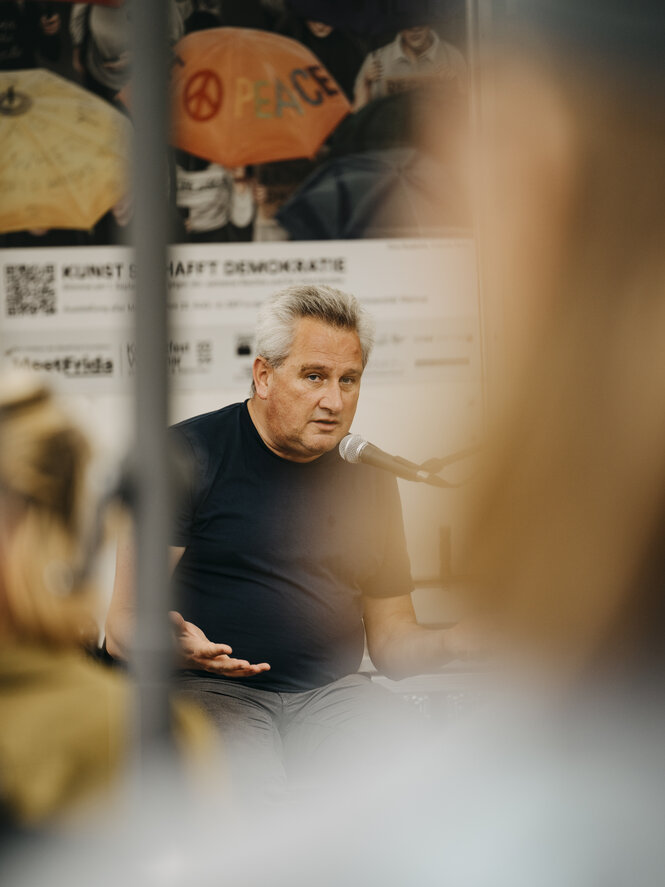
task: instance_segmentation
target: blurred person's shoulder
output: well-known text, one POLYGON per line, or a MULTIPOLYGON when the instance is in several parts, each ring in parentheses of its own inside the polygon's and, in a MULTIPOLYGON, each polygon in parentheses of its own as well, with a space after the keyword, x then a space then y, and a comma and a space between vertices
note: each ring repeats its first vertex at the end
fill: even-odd
MULTIPOLYGON (((74 821, 112 802, 119 787, 123 784, 131 752, 131 728, 135 691, 126 674, 93 661, 85 651, 73 649, 60 650, 37 644, 4 644, 0 654, 0 799, 11 820, 23 827, 41 826, 60 819, 74 821)), ((202 785, 204 771, 206 780, 223 781, 223 776, 216 777, 221 759, 216 732, 204 713, 195 705, 176 699, 172 703, 174 748, 188 775, 202 785)))
POLYGON ((66 811, 89 796, 108 787, 127 751, 129 692, 124 676, 94 662, 82 651, 56 649, 37 644, 4 644, 0 657, 0 675, 3 691, 0 695, 0 763, 2 790, 6 804, 18 821, 27 825, 38 824, 66 811))

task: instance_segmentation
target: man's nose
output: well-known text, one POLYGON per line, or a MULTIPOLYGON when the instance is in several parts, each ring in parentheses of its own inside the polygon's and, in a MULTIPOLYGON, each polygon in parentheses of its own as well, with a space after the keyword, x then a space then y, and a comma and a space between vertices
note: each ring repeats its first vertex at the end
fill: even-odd
POLYGON ((341 389, 337 383, 331 383, 325 390, 318 404, 323 408, 333 412, 340 412, 343 406, 343 402, 341 389))

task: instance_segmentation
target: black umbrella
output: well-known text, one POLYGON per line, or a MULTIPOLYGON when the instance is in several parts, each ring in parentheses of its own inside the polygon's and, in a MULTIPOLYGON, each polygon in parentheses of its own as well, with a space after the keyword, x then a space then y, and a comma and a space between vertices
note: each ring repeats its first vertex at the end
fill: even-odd
POLYGON ((378 151, 372 151, 332 159, 315 171, 277 213, 277 219, 293 239, 349 239, 362 237, 435 236, 451 228, 462 228, 468 226, 468 215, 460 191, 451 175, 431 158, 413 148, 394 148, 378 151))
POLYGON ((338 156, 367 151, 398 147, 418 147, 422 139, 425 121, 434 114, 441 112, 438 92, 421 87, 374 99, 340 123, 329 141, 330 156, 338 156))

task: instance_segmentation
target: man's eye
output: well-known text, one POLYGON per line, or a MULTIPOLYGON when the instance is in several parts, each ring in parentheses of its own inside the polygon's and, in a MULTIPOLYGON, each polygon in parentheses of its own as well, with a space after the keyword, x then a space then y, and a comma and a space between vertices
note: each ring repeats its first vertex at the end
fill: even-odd
POLYGON ((321 377, 320 376, 320 375, 315 373, 311 373, 306 376, 306 378, 310 381, 319 381, 321 377))
POLYGON ((342 377, 340 381, 341 381, 341 383, 348 386, 353 385, 356 383, 356 377, 342 377))

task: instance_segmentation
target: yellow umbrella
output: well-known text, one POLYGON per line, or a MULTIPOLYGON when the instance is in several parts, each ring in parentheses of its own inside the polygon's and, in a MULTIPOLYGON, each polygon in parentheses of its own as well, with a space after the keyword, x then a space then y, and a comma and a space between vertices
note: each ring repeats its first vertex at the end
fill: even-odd
POLYGON ((0 233, 36 228, 89 228, 127 193, 127 167, 131 125, 123 115, 106 102, 79 86, 43 69, 0 72, 0 233))

